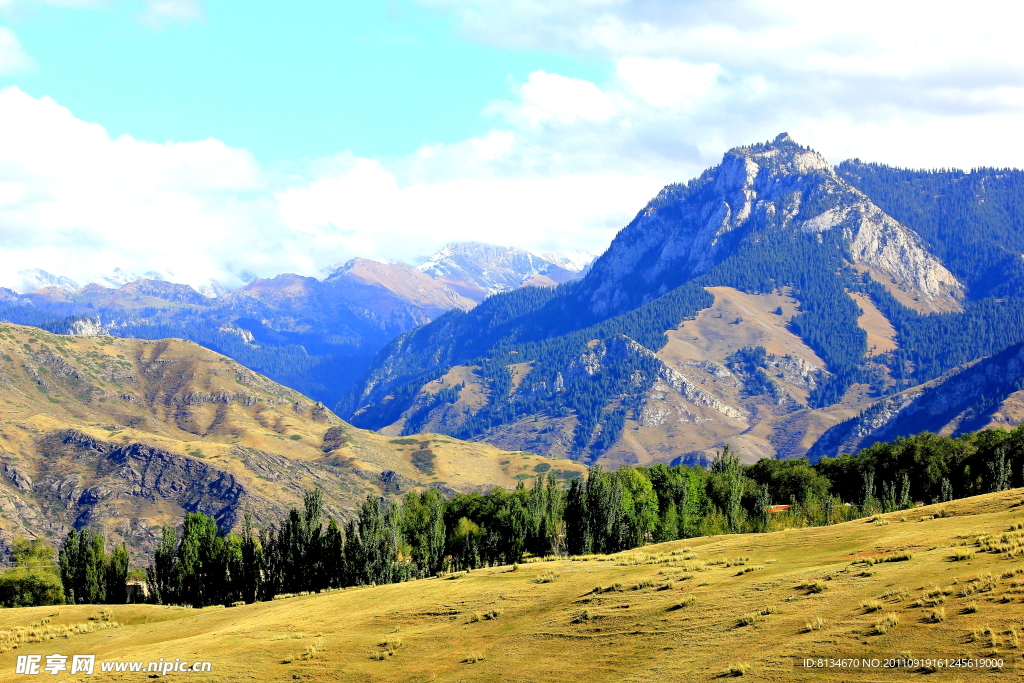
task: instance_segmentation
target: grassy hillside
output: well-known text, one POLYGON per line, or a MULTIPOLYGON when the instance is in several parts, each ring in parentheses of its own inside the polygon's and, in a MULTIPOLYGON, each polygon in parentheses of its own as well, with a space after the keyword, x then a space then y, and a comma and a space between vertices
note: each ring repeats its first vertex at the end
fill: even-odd
POLYGON ((71 525, 99 527, 113 540, 127 540, 135 550, 150 548, 162 524, 179 523, 185 512, 196 510, 215 516, 223 528, 235 527, 248 511, 261 526, 278 520, 301 501, 304 488, 322 488, 328 515, 342 516, 369 493, 396 496, 411 488, 432 485, 451 491, 514 485, 520 480, 533 478, 542 460, 568 476, 584 470, 583 466, 427 434, 399 440, 350 427, 324 406, 251 371, 228 358, 188 341, 120 339, 106 336, 58 336, 31 327, 0 325, 0 540, 8 542, 15 536, 41 536, 57 544, 71 525))
MULTIPOLYGON (((468 574, 286 598, 269 603, 201 610, 146 606, 92 606, 23 608, 0 611, 0 628, 30 627, 64 633, 60 625, 119 623, 123 625, 50 642, 28 643, 0 655, 0 680, 12 679, 17 654, 95 653, 100 660, 198 659, 213 663, 203 680, 486 681, 604 681, 711 680, 734 667, 751 680, 904 680, 911 674, 872 670, 803 671, 794 667, 794 656, 888 657, 905 654, 921 657, 999 656, 1020 670, 1024 585, 1022 513, 1022 488, 833 526, 759 534, 695 538, 609 556, 592 556, 478 570, 468 574)), ((978 672, 936 673, 927 680, 976 680, 978 672)), ((106 680, 135 680, 140 674, 104 674, 106 680)))

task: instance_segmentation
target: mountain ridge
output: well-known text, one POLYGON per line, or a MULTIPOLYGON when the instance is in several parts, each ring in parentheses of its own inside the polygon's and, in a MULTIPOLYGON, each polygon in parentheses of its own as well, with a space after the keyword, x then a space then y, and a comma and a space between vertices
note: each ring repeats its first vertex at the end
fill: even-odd
POLYGON ((699 460, 726 443, 738 444, 748 460, 764 455, 801 456, 820 434, 878 398, 930 380, 960 362, 990 354, 1019 339, 1024 306, 1018 296, 1002 301, 973 298, 971 281, 960 281, 929 249, 929 241, 882 210, 820 155, 781 135, 773 141, 727 151, 721 164, 687 183, 669 185, 625 227, 582 279, 542 293, 521 291, 498 295, 465 314, 449 313, 396 339, 379 355, 346 414, 358 425, 378 429, 430 423, 440 431, 503 444, 529 443, 539 450, 596 462, 618 451, 612 464, 693 457, 699 460), (673 370, 713 390, 716 399, 747 418, 706 415, 687 396, 662 380, 663 352, 673 335, 696 320, 720 340, 750 338, 751 347, 731 347, 710 359, 693 350, 675 357, 673 370), (666 433, 651 430, 655 404, 696 416, 705 436, 686 451, 659 452, 666 433), (623 366, 580 375, 591 345, 604 345, 621 334, 657 356, 634 354, 623 366), (758 335, 741 330, 773 330, 772 315, 799 342, 780 355, 759 348, 758 335), (421 388, 454 369, 472 380, 443 394, 425 394, 421 388), (468 390, 487 401, 463 407, 459 393, 468 390), (773 309, 753 302, 783 295, 773 309), (983 335, 964 332, 983 324, 983 335), (746 305, 750 317, 731 312, 746 305), (539 441, 531 428, 549 436, 539 441))

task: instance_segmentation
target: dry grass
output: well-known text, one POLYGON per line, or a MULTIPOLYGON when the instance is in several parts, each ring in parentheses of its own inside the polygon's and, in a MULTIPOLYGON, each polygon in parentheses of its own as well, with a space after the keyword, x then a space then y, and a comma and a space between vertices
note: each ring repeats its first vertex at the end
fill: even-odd
POLYGON ((559 575, 555 572, 551 571, 546 571, 534 579, 533 582, 538 584, 551 583, 557 580, 559 575))
POLYGON ((103 619, 99 618, 81 623, 69 624, 50 624, 50 618, 45 618, 28 626, 11 628, 0 631, 0 653, 4 653, 26 645, 45 642, 52 640, 90 633, 100 630, 121 627, 120 623, 110 620, 109 616, 103 619))
POLYGON ((873 628, 873 633, 877 635, 884 635, 899 625, 899 617, 894 613, 890 612, 885 614, 882 619, 874 623, 873 628))
MULTIPOLYGON (((978 552, 970 565, 948 563, 949 547, 987 533, 1000 534, 1020 519, 1020 489, 943 505, 955 514, 920 524, 867 525, 862 520, 835 526, 773 533, 688 539, 684 542, 646 546, 640 564, 620 564, 620 556, 555 560, 510 571, 508 566, 478 569, 462 580, 417 580, 392 585, 347 589, 231 608, 177 609, 155 606, 68 606, 0 611, 0 632, 86 624, 94 630, 42 645, 54 652, 94 652, 99 660, 147 660, 198 653, 215 664, 205 683, 226 683, 239 680, 376 682, 433 680, 442 683, 512 680, 564 683, 627 680, 712 680, 728 663, 745 662, 744 675, 759 680, 876 682, 878 672, 852 672, 839 678, 794 669, 791 657, 823 647, 840 655, 885 657, 897 652, 953 652, 986 657, 994 648, 1017 657, 1024 604, 1011 585, 1021 564, 1004 553, 978 552), (757 558, 758 572, 741 575, 721 562, 695 573, 660 560, 700 563, 699 558, 757 558), (896 555, 912 549, 914 560, 879 564, 871 577, 849 569, 853 557, 896 555), (645 581, 685 586, 686 590, 629 590, 645 581), (320 639, 328 645, 307 659, 302 650, 320 639), (547 570, 559 576, 553 583, 532 583, 547 570), (796 588, 817 582, 828 587, 818 594, 796 588), (978 602, 978 613, 962 613, 970 601, 978 602), (698 579, 679 584, 674 579, 694 575, 698 579), (750 624, 738 628, 740 618, 750 615, 750 624), (1004 593, 1014 601, 998 604, 1004 593)), ((32 649, 0 654, 0 681, 12 679, 16 655, 32 649)))
POLYGON ((748 674, 753 669, 749 664, 738 662, 730 665, 720 673, 720 677, 739 677, 748 674))
POLYGON ((823 628, 825 623, 822 617, 818 616, 813 619, 805 622, 805 632, 819 631, 823 628))

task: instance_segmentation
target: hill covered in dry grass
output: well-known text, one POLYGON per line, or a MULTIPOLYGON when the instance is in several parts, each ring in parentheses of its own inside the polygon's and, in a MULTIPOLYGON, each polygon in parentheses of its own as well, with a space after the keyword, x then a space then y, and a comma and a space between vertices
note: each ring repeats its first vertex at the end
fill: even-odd
MULTIPOLYGON (((758 534, 703 537, 652 546, 619 554, 533 562, 384 586, 355 588, 229 608, 188 609, 151 606, 91 606, 23 608, 0 611, 0 629, 12 629, 0 660, 0 680, 12 679, 17 654, 63 652, 95 653, 99 660, 152 661, 162 658, 211 661, 210 681, 601 681, 710 680, 743 672, 744 680, 876 681, 909 679, 925 671, 862 669, 805 670, 794 665, 797 658, 825 656, 882 659, 904 655, 939 658, 998 657, 1020 672, 1024 585, 1022 488, 835 525, 758 534), (58 633, 59 641, 31 642, 27 627, 35 624, 36 639, 58 633), (77 630, 90 631, 63 638, 62 633, 77 630), (121 624, 100 629, 96 622, 121 624)), ((927 676, 927 680, 978 680, 977 669, 946 669, 927 676)), ((107 680, 135 680, 140 674, 105 674, 107 680)))
POLYGON ((434 435, 395 439, 351 427, 323 406, 195 343, 174 339, 154 341, 95 336, 60 336, 29 327, 0 324, 0 540, 9 543, 15 536, 42 537, 58 545, 71 526, 100 527, 112 541, 126 540, 137 554, 151 548, 162 524, 178 524, 186 511, 201 511, 215 517, 223 529, 235 528, 249 512, 259 527, 277 521, 301 501, 305 488, 323 489, 326 514, 341 518, 369 493, 398 497, 411 488, 434 486, 450 492, 514 485, 552 467, 566 478, 585 471, 581 465, 434 435))

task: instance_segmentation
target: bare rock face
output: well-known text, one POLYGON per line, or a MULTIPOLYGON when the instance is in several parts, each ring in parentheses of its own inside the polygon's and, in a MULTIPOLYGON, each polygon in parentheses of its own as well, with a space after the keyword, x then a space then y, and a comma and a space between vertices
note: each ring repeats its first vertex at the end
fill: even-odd
POLYGON ((839 229, 852 265, 867 271, 885 287, 896 288, 923 309, 934 311, 956 309, 964 287, 934 256, 927 252, 918 234, 894 220, 839 176, 823 156, 797 144, 784 133, 770 143, 735 148, 726 153, 721 164, 686 185, 668 185, 618 236, 609 251, 594 264, 592 282, 598 283, 588 294, 589 306, 595 315, 608 315, 638 303, 633 292, 664 293, 685 280, 707 272, 729 253, 728 247, 754 229, 769 226, 815 234, 839 229))

